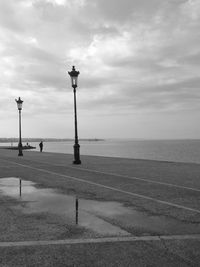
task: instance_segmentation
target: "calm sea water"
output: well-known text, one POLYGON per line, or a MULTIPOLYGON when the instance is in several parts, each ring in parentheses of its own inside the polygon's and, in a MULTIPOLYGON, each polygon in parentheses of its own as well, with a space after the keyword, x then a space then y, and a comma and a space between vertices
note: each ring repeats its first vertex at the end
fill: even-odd
MULTIPOLYGON (((80 151, 81 155, 94 155, 101 156, 118 157, 138 159, 148 159, 169 161, 182 162, 187 162, 200 163, 200 140, 107 140, 103 141, 80 141, 80 151)), ((69 141, 64 142, 44 142, 44 152, 73 153, 73 142, 69 141)), ((37 147, 36 151, 39 151, 39 143, 32 142, 30 144, 37 147)))

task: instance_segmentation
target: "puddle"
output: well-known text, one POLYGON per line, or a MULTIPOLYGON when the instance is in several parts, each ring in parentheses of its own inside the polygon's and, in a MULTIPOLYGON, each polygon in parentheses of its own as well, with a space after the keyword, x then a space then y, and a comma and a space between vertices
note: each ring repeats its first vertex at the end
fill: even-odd
POLYGON ((10 178, 4 178, 0 179, 0 194, 6 195, 26 202, 26 205, 20 206, 20 210, 25 213, 43 212, 47 212, 61 216, 68 222, 75 224, 76 219, 78 219, 78 225, 82 226, 98 234, 108 236, 127 236, 131 234, 145 235, 154 234, 187 234, 200 232, 200 224, 184 223, 171 218, 169 218, 162 216, 150 216, 146 213, 140 212, 128 207, 124 207, 121 203, 115 202, 107 202, 83 199, 81 198, 78 199, 78 218, 76 216, 76 199, 74 196, 58 193, 51 189, 37 188, 34 182, 22 180, 21 195, 20 194, 20 179, 12 177, 10 178))
MULTIPOLYGON (((21 180, 21 190, 20 187, 20 179, 12 177, 10 178, 4 178, 0 179, 0 193, 11 197, 20 199, 21 201, 25 201, 28 203, 26 205, 20 208, 24 213, 47 212, 60 215, 69 223, 76 223, 76 198, 73 196, 56 193, 54 190, 50 189, 37 188, 35 183, 29 181, 21 180)), ((104 203, 89 200, 79 199, 78 202, 78 225, 82 226, 95 232, 102 235, 111 236, 115 235, 120 236, 127 236, 131 234, 124 230, 117 226, 113 225, 95 214, 95 207, 97 207, 97 210, 104 210, 104 203)))

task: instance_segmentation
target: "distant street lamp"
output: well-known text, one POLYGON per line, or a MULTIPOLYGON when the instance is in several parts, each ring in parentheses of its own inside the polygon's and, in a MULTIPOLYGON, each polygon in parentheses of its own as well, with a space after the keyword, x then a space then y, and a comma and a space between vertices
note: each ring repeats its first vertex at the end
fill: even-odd
POLYGON ((21 131, 21 116, 22 104, 23 102, 20 98, 19 96, 18 101, 16 98, 15 101, 16 101, 19 112, 19 142, 18 147, 19 151, 18 156, 23 156, 22 150, 22 146, 21 131))
POLYGON ((78 142, 78 138, 77 123, 77 118, 76 101, 76 94, 77 82, 79 73, 80 72, 75 70, 75 66, 73 66, 72 69, 72 71, 67 73, 70 75, 73 89, 74 95, 74 106, 75 124, 75 136, 74 153, 74 159, 73 164, 81 164, 80 155, 80 146, 78 142))

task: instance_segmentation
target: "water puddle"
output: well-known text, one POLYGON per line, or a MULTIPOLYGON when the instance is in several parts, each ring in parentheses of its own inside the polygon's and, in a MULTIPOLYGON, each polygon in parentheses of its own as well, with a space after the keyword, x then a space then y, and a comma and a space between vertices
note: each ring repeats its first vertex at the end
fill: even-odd
POLYGON ((181 222, 174 219, 161 216, 151 216, 145 213, 137 211, 130 207, 126 207, 117 202, 108 202, 91 200, 80 198, 79 199, 74 196, 58 193, 51 189, 41 188, 37 188, 34 182, 22 180, 20 185, 20 178, 10 177, 12 178, 4 178, 0 179, 0 194, 21 200, 27 204, 19 207, 22 212, 26 213, 47 212, 61 216, 68 223, 77 224, 98 234, 105 236, 127 236, 131 234, 141 235, 158 234, 187 234, 200 232, 200 224, 194 224, 181 222))
POLYGON ((27 203, 19 208, 25 213, 47 212, 60 215, 66 220, 66 223, 76 223, 81 226, 91 230, 99 234, 109 236, 117 235, 120 236, 127 236, 131 234, 128 232, 108 222, 104 219, 102 219, 97 215, 95 213, 95 207, 99 210, 104 210, 105 203, 91 200, 79 199, 74 196, 56 193, 54 190, 50 189, 41 188, 37 188, 35 183, 17 178, 12 177, 10 178, 6 178, 0 179, 0 193, 7 196, 20 199, 22 201, 27 203))

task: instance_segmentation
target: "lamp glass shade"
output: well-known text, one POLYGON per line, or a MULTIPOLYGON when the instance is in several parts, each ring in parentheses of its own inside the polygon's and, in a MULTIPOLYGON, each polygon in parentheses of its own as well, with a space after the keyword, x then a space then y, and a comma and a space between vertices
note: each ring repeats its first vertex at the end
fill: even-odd
POLYGON ((71 76, 72 87, 75 86, 77 86, 78 78, 78 76, 71 76))

